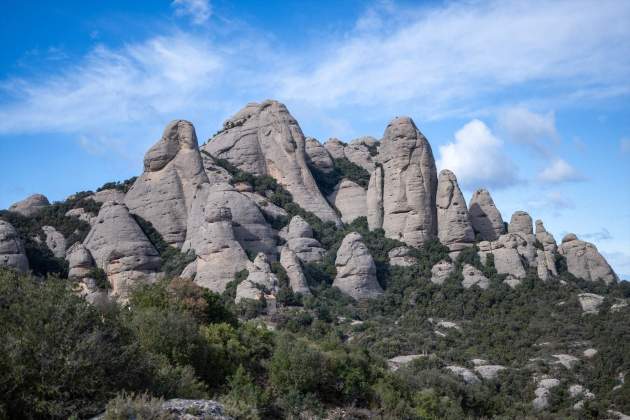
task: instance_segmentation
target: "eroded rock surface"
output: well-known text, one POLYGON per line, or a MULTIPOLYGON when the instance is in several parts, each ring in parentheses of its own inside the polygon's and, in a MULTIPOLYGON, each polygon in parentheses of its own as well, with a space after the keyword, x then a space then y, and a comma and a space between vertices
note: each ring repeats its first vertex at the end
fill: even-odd
POLYGON ((455 247, 461 249, 461 244, 468 244, 474 242, 475 236, 471 223, 465 200, 458 184, 454 173, 445 169, 440 172, 438 180, 437 196, 436 201, 437 209, 438 237, 442 243, 450 248, 455 247))
POLYGON ((604 258, 593 244, 578 239, 576 235, 572 234, 568 234, 563 239, 561 244, 558 248, 559 253, 566 258, 567 268, 570 273, 579 278, 589 281, 596 281, 600 280, 608 284, 613 283, 618 281, 618 277, 604 258))
POLYGON ((392 249, 388 254, 389 262, 390 266, 396 266, 407 267, 412 266, 418 263, 417 258, 412 255, 412 250, 408 247, 403 246, 392 249))
POLYGON ((469 205, 469 212, 472 226, 476 234, 479 235, 480 240, 487 241, 493 241, 497 239, 504 233, 505 229, 503 220, 499 211, 496 207, 494 202, 489 192, 485 189, 479 189, 474 192, 469 205))
POLYGON ((27 272, 29 269, 29 265, 22 242, 15 228, 8 222, 0 220, 0 266, 14 269, 21 272, 27 272))
POLYGON ((269 261, 264 253, 259 253, 253 262, 248 267, 249 272, 248 277, 237 286, 235 301, 237 303, 244 299, 262 300, 266 295, 275 294, 278 288, 278 281, 277 277, 271 270, 269 261))
POLYGON ((337 275, 333 283, 333 287, 338 287, 342 292, 356 299, 363 299, 374 298, 382 294, 383 291, 376 278, 376 267, 367 247, 363 242, 362 236, 355 232, 351 232, 344 238, 340 247, 337 253, 335 264, 337 271, 337 275))
POLYGON ((489 279, 483 275, 481 271, 475 267, 469 264, 465 264, 462 270, 462 274, 464 278, 462 282, 462 286, 467 289, 476 286, 482 289, 487 289, 489 286, 489 279))
POLYGON ((331 173, 334 169, 334 162, 328 151, 320 142, 313 138, 307 137, 305 141, 305 150, 308 164, 312 167, 314 167, 318 170, 325 173, 331 173))
POLYGON ((66 253, 66 242, 65 237, 52 226, 43 226, 42 229, 46 237, 45 242, 48 247, 55 257, 60 258, 64 258, 66 253))
POLYGON ((434 265, 431 270, 432 275, 430 280, 432 283, 440 285, 443 284, 454 271, 454 263, 444 260, 442 260, 434 265))
POLYGON ((339 183, 331 194, 327 197, 329 202, 333 204, 338 209, 341 214, 341 218, 344 223, 350 223, 358 217, 365 217, 367 213, 366 191, 364 188, 352 181, 344 178, 339 183))
POLYGON ((33 215, 46 206, 50 205, 49 201, 45 195, 39 194, 34 194, 21 201, 15 203, 10 206, 8 210, 14 212, 21 214, 28 217, 33 215))
POLYGON ((287 235, 287 245, 297 256, 304 263, 316 262, 321 261, 326 251, 317 240, 313 238, 313 231, 309 224, 300 216, 294 216, 289 223, 287 235))
POLYGON ((281 250, 280 262, 287 274, 291 288, 296 293, 300 293, 304 295, 310 294, 310 290, 308 286, 306 278, 304 274, 299 260, 296 254, 287 245, 281 250))

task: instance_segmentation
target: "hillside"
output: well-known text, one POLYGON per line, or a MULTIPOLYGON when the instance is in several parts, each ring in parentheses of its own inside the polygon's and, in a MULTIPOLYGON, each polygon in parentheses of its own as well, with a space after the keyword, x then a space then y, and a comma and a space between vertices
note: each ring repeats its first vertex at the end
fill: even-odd
POLYGON ((248 104, 228 120, 213 137, 200 146, 192 123, 182 120, 172 121, 145 155, 143 173, 129 180, 109 183, 53 203, 38 193, 0 212, 0 318, 3 334, 0 344, 0 418, 87 418, 106 410, 111 419, 119 406, 155 407, 157 398, 214 399, 228 415, 238 418, 619 418, 630 413, 630 322, 630 284, 620 280, 594 245, 568 233, 558 244, 542 222, 519 210, 505 220, 487 189, 479 188, 467 204, 452 170, 437 172, 431 145, 409 117, 395 117, 378 140, 367 136, 348 143, 333 138, 324 143, 307 137, 284 105, 275 101, 248 104))

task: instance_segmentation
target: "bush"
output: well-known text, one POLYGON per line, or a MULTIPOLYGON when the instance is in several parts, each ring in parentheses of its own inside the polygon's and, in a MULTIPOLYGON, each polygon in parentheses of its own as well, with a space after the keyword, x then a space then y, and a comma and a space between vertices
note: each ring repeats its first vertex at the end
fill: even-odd
POLYGON ((158 398, 154 398, 145 393, 139 395, 122 393, 108 403, 104 415, 104 420, 127 420, 131 419, 144 420, 173 420, 177 417, 169 413, 162 411, 163 400, 158 398))

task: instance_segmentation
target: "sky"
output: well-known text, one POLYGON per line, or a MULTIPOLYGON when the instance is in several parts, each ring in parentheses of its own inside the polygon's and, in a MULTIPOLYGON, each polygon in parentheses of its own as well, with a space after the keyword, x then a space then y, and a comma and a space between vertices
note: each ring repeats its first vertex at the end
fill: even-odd
POLYGON ((527 210, 534 219, 542 219, 558 241, 569 231, 595 244, 622 278, 630 279, 630 29, 630 1, 426 1, 304 1, 146 0, 108 2, 3 0, 0 35, 0 209, 33 193, 43 193, 52 200, 61 200, 74 192, 95 189, 107 182, 141 174, 143 153, 160 138, 164 126, 174 118, 193 121, 201 144, 211 137, 227 118, 249 102, 276 99, 286 104, 306 135, 324 141, 333 136, 346 141, 368 134, 380 139, 389 120, 399 115, 410 115, 431 144, 439 168, 454 171, 467 199, 476 188, 488 187, 506 222, 515 210, 527 210))

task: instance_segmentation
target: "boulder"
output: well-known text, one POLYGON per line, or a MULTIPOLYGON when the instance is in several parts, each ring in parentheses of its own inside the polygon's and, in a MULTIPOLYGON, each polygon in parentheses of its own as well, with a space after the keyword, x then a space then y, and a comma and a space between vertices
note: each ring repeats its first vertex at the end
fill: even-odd
POLYGON ((339 183, 331 194, 327 197, 329 202, 338 209, 341 214, 341 218, 344 223, 350 223, 358 217, 365 217, 367 214, 366 190, 351 180, 344 178, 339 183))
POLYGON ((383 176, 383 170, 382 166, 378 165, 371 174, 366 195, 366 206, 368 225, 370 230, 379 229, 383 227, 383 216, 384 218, 383 210, 383 187, 384 183, 383 176))
MULTIPOLYGON (((174 399, 170 399, 161 403, 161 407, 159 413, 155 413, 151 418, 161 419, 184 420, 232 420, 232 417, 227 416, 224 412, 223 406, 217 402, 212 400, 174 399)), ((106 416, 105 413, 92 418, 92 420, 104 420, 106 416)), ((139 415, 138 418, 144 418, 139 415)))
POLYGON ((363 242, 363 238, 359 233, 351 232, 344 238, 338 251, 335 263, 337 274, 333 283, 333 287, 337 287, 344 293, 358 300, 378 297, 383 291, 376 278, 376 267, 373 259, 367 247, 363 242))
POLYGON ((66 242, 65 237, 52 226, 43 226, 42 229, 46 237, 45 242, 48 247, 55 257, 60 258, 64 258, 66 253, 66 242))
POLYGON ((103 204, 95 222, 84 241, 85 246, 92 256, 96 265, 104 270, 112 287, 112 294, 123 299, 127 297, 130 288, 140 282, 151 282, 156 280, 156 274, 160 267, 160 257, 157 251, 136 222, 125 205, 111 201, 103 204))
POLYGON ((307 263, 321 261, 326 251, 317 240, 313 238, 313 231, 309 224, 300 216, 293 216, 288 227, 288 231, 286 236, 287 240, 287 246, 296 254, 300 261, 307 263))
POLYGON ((273 177, 292 194, 293 200, 303 208, 314 213, 323 220, 339 223, 340 219, 321 194, 307 164, 305 138, 297 122, 282 103, 268 100, 260 104, 251 103, 225 122, 221 131, 202 148, 214 157, 228 160, 231 164, 242 170, 259 176, 266 175, 273 177))
POLYGON ((417 359, 421 358, 426 357, 426 355, 418 354, 411 355, 403 355, 394 357, 387 360, 387 363, 389 370, 394 371, 398 370, 403 366, 417 359))
POLYGON ((476 286, 482 289, 487 289, 489 286, 489 280, 483 274, 480 270, 473 266, 469 264, 465 264, 462 270, 463 279, 462 286, 467 289, 476 286))
POLYGON ((619 281, 618 277, 604 258, 593 244, 577 239, 577 235, 569 234, 564 237, 561 244, 558 248, 559 253, 566 258, 567 268, 570 273, 579 278, 589 281, 596 281, 600 280, 607 284, 610 284, 619 281))
POLYGON ((286 271, 291 289, 296 293, 300 293, 304 295, 309 295, 310 293, 306 278, 304 274, 299 260, 296 254, 287 246, 282 248, 280 256, 280 263, 286 271))
POLYGON ((418 264, 417 258, 412 255, 412 250, 408 247, 403 246, 392 249, 388 254, 389 262, 390 266, 396 266, 407 267, 412 266, 418 264))
POLYGON ((261 300, 267 295, 276 293, 278 289, 278 280, 276 276, 271 270, 268 260, 264 253, 259 253, 256 257, 253 263, 248 266, 248 277, 237 286, 236 292, 235 303, 239 303, 243 299, 248 299, 261 300))
POLYGON ((15 228, 8 222, 0 220, 0 267, 7 267, 22 272, 27 272, 29 269, 29 263, 25 253, 25 250, 21 240, 15 228))
POLYGON ((98 191, 87 198, 89 198, 99 203, 104 203, 108 201, 124 202, 125 198, 125 194, 123 191, 113 188, 109 188, 111 189, 106 189, 98 191))
POLYGON ((515 211, 512 216, 508 228, 508 233, 521 233, 527 235, 533 234, 533 225, 531 216, 527 212, 521 211, 515 211))
POLYGON ((489 192, 485 189, 479 189, 474 192, 469 205, 469 211, 472 227, 481 240, 486 241, 493 241, 499 238, 500 235, 504 233, 505 229, 503 220, 499 211, 496 207, 494 202, 489 192))
POLYGON ((578 299, 584 313, 587 314, 597 314, 599 311, 599 306, 604 302, 604 297, 593 293, 582 293, 578 295, 578 299))
POLYGON ((95 266, 94 261, 90 252, 82 243, 76 241, 67 251, 65 257, 68 263, 69 271, 68 278, 73 279, 82 279, 88 276, 93 267, 95 266))
POLYGON ((454 173, 446 169, 440 172, 438 179, 438 183, 436 200, 437 210, 438 237, 442 243, 450 247, 456 244, 468 244, 475 241, 475 235, 471 223, 465 200, 459 187, 454 173))
POLYGON ((33 215, 46 206, 50 205, 49 201, 45 195, 39 194, 34 194, 21 201, 15 203, 10 206, 8 210, 28 217, 33 215))
POLYGON ((475 373, 468 369, 464 367, 455 365, 451 365, 444 368, 459 377, 463 380, 465 384, 470 385, 477 384, 481 382, 479 378, 475 374, 475 373))
POLYGON ((151 223, 168 244, 178 247, 182 245, 186 237, 186 231, 188 215, 196 189, 200 185, 209 182, 202 161, 198 147, 197 138, 194 127, 190 122, 182 120, 175 120, 167 125, 160 140, 146 152, 144 159, 144 172, 138 178, 125 196, 125 203, 131 212, 140 216, 151 223))
POLYGON ((227 183, 220 182, 211 185, 203 190, 208 192, 205 199, 215 207, 225 207, 231 210, 233 230, 236 239, 246 251, 255 254, 262 252, 266 254, 271 260, 276 261, 278 258, 276 246, 276 234, 267 222, 258 204, 247 195, 238 191, 231 185, 227 183))
POLYGON ((454 271, 454 263, 444 260, 442 260, 434 265, 431 270, 432 275, 430 280, 432 283, 440 285, 443 284, 454 271))
POLYGON ((496 379, 500 371, 505 370, 505 366, 499 365, 481 365, 474 368, 475 372, 485 380, 491 380, 496 379))
POLYGON ((329 153, 326 149, 320 142, 313 138, 307 137, 305 140, 305 148, 308 165, 324 173, 331 173, 334 169, 334 163, 329 153))
POLYGON ((234 280, 236 273, 248 268, 249 260, 243 248, 236 238, 232 224, 232 215, 230 207, 223 207, 208 199, 211 194, 211 188, 210 184, 204 184, 196 191, 191 208, 188 223, 186 240, 182 248, 183 252, 193 250, 197 256, 195 264, 189 271, 195 270, 194 282, 199 285, 221 294, 228 283, 234 280))
POLYGON ((553 378, 546 378, 546 377, 538 381, 537 386, 534 392, 536 397, 532 402, 534 409, 539 410, 544 409, 548 407, 549 403, 550 390, 556 386, 560 385, 560 380, 553 378))
POLYGON ((421 246, 425 241, 436 237, 437 231, 436 199, 437 181, 437 174, 433 155, 430 144, 409 117, 397 117, 390 122, 385 131, 379 151, 379 160, 383 168, 383 227, 387 237, 400 240, 411 246, 421 246))

